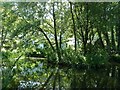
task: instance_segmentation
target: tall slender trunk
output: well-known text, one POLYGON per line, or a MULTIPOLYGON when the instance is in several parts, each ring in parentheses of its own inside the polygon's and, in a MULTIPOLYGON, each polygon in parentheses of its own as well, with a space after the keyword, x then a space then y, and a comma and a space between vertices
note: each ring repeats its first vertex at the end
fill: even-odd
MULTIPOLYGON (((82 4, 79 10, 78 11, 78 15, 77 12, 76 8, 78 7, 75 7, 75 14, 77 19, 77 23, 78 25, 77 29, 81 31, 77 33, 81 34, 80 35, 80 37, 81 35, 83 46, 85 41, 83 40, 85 40, 84 36, 83 27, 81 24, 81 21, 80 14, 81 16, 80 12, 82 12, 82 4)), ((78 43, 78 45, 79 45, 79 44, 78 43)))
POLYGON ((120 55, 120 24, 118 27, 118 44, 117 49, 118 47, 118 52, 120 55))
POLYGON ((88 35, 88 31, 89 33, 88 29, 89 29, 88 25, 89 21, 88 12, 88 1, 86 4, 86 23, 85 32, 85 36, 84 40, 85 38, 84 43, 84 56, 87 52, 87 47, 88 35))
POLYGON ((110 51, 110 42, 108 34, 108 32, 105 32, 104 34, 107 45, 107 49, 109 53, 110 51))
POLYGON ((115 30, 116 34, 115 39, 116 37, 116 53, 118 50, 118 29, 117 24, 116 22, 115 30))
POLYGON ((62 31, 60 31, 60 44, 59 42, 60 46, 60 50, 62 47, 61 48, 62 42, 62 31))
POLYGON ((118 35, 117 33, 118 37, 117 35, 118 38, 117 43, 118 41, 117 50, 120 55, 120 13, 119 15, 120 9, 120 0, 118 3, 118 18, 117 29, 118 33, 117 31, 118 35))
POLYGON ((113 27, 112 26, 111 33, 111 39, 112 49, 115 50, 116 50, 115 42, 114 33, 113 27))
MULTIPOLYGON (((104 28, 103 26, 103 29, 105 29, 103 33, 105 37, 105 40, 107 45, 107 49, 110 54, 110 42, 107 29, 108 29, 107 26, 106 22, 107 23, 106 21, 104 28)), ((105 16, 107 16, 106 11, 106 3, 104 3, 103 18, 103 22, 104 20, 107 21, 107 17, 105 16)))
POLYGON ((120 55, 120 25, 117 25, 116 33, 117 41, 117 51, 120 55))
MULTIPOLYGON (((62 49, 62 45, 61 47, 62 43, 62 35, 63 33, 62 28, 63 18, 62 20, 62 15, 60 15, 61 22, 60 27, 60 37, 59 35, 60 39, 60 43, 59 41, 60 49, 62 49)), ((60 7, 60 10, 62 10, 62 7, 60 7)), ((61 4, 62 6, 62 1, 61 4)), ((60 14, 61 14, 61 13, 60 12, 60 14)))
POLYGON ((61 62, 61 57, 63 53, 62 48, 62 30, 61 28, 60 35, 60 39, 59 46, 60 44, 59 52, 60 56, 59 59, 61 62))
POLYGON ((2 28, 1 35, 1 40, 0 51, 1 52, 3 45, 3 30, 2 28))
POLYGON ((75 43, 75 47, 74 45, 75 48, 75 52, 77 48, 77 43, 76 30, 75 24, 74 15, 72 9, 72 3, 70 1, 70 10, 72 15, 73 27, 74 37, 75 43))
POLYGON ((54 34, 56 47, 57 55, 59 60, 58 61, 62 60, 61 59, 60 52, 58 44, 57 35, 56 22, 55 12, 54 3, 53 4, 53 13, 54 25, 54 34))

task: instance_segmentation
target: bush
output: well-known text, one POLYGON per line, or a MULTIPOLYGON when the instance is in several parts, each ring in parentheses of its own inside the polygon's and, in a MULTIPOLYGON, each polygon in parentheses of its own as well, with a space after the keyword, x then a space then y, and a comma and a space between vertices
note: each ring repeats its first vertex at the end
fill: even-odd
POLYGON ((99 65, 106 64, 108 61, 108 54, 105 50, 101 49, 99 49, 86 55, 87 61, 88 64, 93 65, 99 65))
POLYGON ((81 64, 85 63, 85 57, 82 55, 81 55, 80 51, 76 51, 69 48, 69 49, 64 50, 63 53, 63 58, 62 56, 63 60, 67 63, 74 64, 81 64))

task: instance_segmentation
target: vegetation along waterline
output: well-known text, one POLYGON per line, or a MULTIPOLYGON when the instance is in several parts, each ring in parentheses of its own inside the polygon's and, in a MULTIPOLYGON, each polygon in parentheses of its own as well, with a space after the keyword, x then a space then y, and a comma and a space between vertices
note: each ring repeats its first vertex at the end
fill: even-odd
POLYGON ((1 34, 0 33, 1 41, 0 48, 1 52, 0 56, 2 60, 0 69, 2 72, 2 89, 5 90, 51 90, 49 89, 58 90, 70 90, 90 88, 106 88, 111 89, 115 88, 116 89, 120 88, 120 2, 73 2, 67 1, 65 2, 2 2, 0 3, 2 7, 0 8, 1 14, 2 25, 0 30, 1 34))

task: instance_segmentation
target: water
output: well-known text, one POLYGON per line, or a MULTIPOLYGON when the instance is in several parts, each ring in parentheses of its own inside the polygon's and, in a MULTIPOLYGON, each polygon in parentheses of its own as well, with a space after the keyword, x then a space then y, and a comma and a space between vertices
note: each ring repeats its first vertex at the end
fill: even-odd
MULTIPOLYGON (((59 66, 54 66, 51 64, 49 64, 49 66, 45 63, 40 63, 37 68, 40 69, 36 74, 37 79, 32 80, 21 80, 21 81, 18 87, 19 89, 20 90, 27 88, 31 89, 32 90, 39 90, 37 89, 43 90, 43 88, 47 89, 48 90, 71 90, 89 88, 107 88, 111 89, 113 88, 115 89, 120 88, 120 66, 118 65, 109 65, 104 67, 96 68, 88 68, 84 69, 80 68, 71 68, 63 66, 57 67, 59 66)), ((35 70, 35 68, 32 69, 35 70)), ((31 75, 32 78, 32 73, 31 75)), ((30 71, 32 72, 32 70, 30 71)))

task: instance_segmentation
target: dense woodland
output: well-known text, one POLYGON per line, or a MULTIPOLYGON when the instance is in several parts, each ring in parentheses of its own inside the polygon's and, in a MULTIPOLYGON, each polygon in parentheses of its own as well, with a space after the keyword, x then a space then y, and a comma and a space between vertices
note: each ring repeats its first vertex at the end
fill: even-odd
MULTIPOLYGON (((28 80, 28 81, 32 80, 36 81, 37 80, 41 80, 40 75, 42 75, 47 78, 48 78, 46 82, 42 86, 43 89, 47 83, 54 72, 51 74, 46 71, 47 75, 41 72, 39 66, 40 62, 46 62, 47 66, 58 67, 64 67, 75 68, 78 70, 85 68, 98 68, 106 66, 113 64, 117 64, 119 67, 120 61, 120 2, 70 2, 65 2, 7 2, 1 3, 2 7, 0 8, 1 14, 2 25, 0 29, 1 44, 0 48, 2 57, 2 63, 1 67, 3 72, 2 74, 3 88, 9 88, 18 87, 21 80, 28 80), (37 70, 32 70, 35 69, 37 70)), ((55 80, 53 83, 53 90, 55 90, 54 85, 55 87, 55 80)), ((120 67, 119 69, 119 76, 120 74, 120 67)), ((103 84, 98 84, 101 85, 103 84)))

